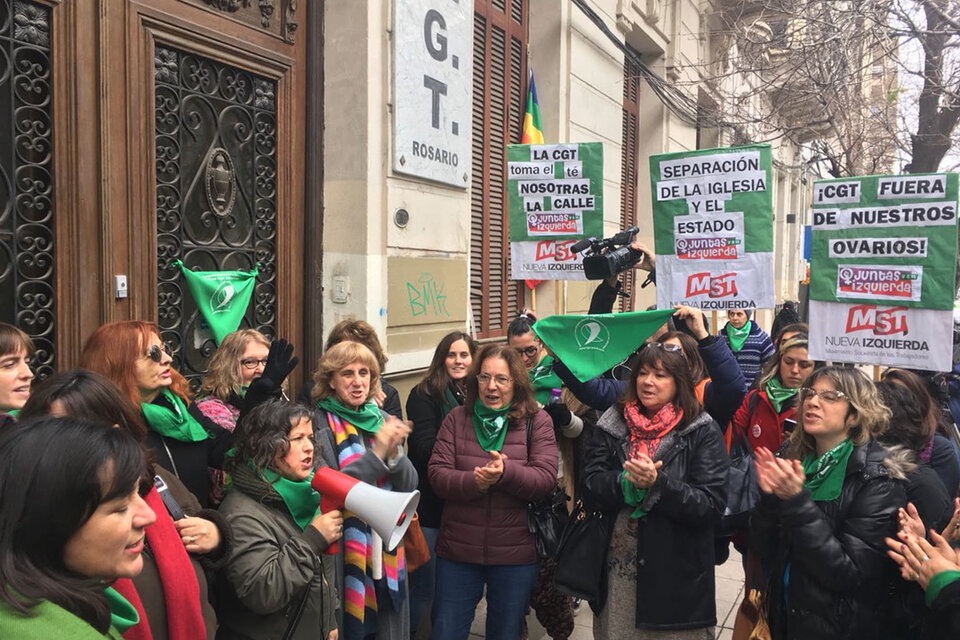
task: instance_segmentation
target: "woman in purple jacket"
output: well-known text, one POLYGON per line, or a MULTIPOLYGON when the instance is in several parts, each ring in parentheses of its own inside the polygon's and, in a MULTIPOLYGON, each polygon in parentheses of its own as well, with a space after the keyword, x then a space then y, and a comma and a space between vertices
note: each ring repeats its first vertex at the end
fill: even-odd
POLYGON ((538 407, 526 370, 516 351, 504 345, 487 345, 477 353, 467 379, 465 404, 449 412, 440 429, 429 465, 429 478, 433 489, 445 502, 439 538, 436 545, 437 563, 432 638, 447 640, 467 639, 476 609, 486 585, 488 606, 486 637, 490 640, 514 640, 520 636, 529 595, 537 574, 537 556, 533 538, 527 527, 527 503, 547 495, 555 484, 558 456, 551 418, 538 407))

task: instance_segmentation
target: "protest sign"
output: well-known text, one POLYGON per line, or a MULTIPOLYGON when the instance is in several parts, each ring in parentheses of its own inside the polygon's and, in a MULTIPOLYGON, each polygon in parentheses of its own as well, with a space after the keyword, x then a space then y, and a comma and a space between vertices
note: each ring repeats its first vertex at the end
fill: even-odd
POLYGON ((650 157, 657 278, 657 304, 661 309, 683 304, 710 310, 743 309, 774 306, 772 202, 770 187, 771 175, 771 153, 769 145, 747 146, 655 155, 650 157))
POLYGON ((951 369, 952 350, 942 346, 951 344, 956 267, 958 175, 942 173, 898 176, 871 176, 818 181, 813 185, 810 290, 810 355, 814 359, 910 367, 945 371, 951 369))
POLYGON ((601 143, 542 145, 509 145, 507 151, 507 178, 509 221, 509 237, 511 245, 511 277, 515 279, 583 279, 582 257, 569 251, 569 247, 577 240, 592 236, 603 237, 603 160, 601 143))

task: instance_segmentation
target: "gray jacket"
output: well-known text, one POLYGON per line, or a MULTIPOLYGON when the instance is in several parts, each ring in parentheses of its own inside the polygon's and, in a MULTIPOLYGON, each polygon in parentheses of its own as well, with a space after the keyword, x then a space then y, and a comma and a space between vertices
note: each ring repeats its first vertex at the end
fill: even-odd
POLYGON ((218 581, 220 625, 217 640, 277 640, 282 638, 308 590, 301 617, 292 640, 324 640, 331 631, 337 628, 336 615, 338 604, 334 557, 322 555, 329 544, 316 529, 310 526, 301 532, 276 490, 245 466, 239 465, 232 471, 233 487, 219 508, 234 530, 234 549, 218 581))

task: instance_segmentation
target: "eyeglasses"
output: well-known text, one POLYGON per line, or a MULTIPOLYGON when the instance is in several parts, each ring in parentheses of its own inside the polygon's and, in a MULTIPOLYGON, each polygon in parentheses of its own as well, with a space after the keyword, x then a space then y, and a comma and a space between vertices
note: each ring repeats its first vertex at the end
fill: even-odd
POLYGON ((679 345, 673 344, 669 344, 658 342, 650 342, 646 343, 644 348, 658 348, 672 353, 681 352, 683 348, 679 345))
POLYGON ((482 386, 487 386, 492 380, 496 385, 497 387, 504 388, 508 386, 512 383, 512 378, 501 375, 491 376, 488 374, 482 373, 477 376, 478 383, 482 386))
POLYGON ((262 365, 265 367, 268 361, 265 357, 265 359, 247 358, 249 359, 242 359, 240 362, 243 367, 247 369, 251 370, 255 369, 258 365, 262 365))
POLYGON ((532 357, 538 353, 540 349, 540 347, 536 345, 532 345, 524 348, 517 348, 515 349, 521 356, 532 357))
POLYGON ((161 348, 160 346, 156 345, 152 345, 145 355, 145 357, 149 359, 158 364, 162 362, 164 355, 169 355, 165 348, 161 348))
POLYGON ((818 396, 823 401, 830 403, 835 403, 843 399, 849 398, 846 394, 840 391, 831 389, 818 390, 808 387, 801 387, 799 391, 801 400, 805 401, 808 400, 814 396, 818 396))

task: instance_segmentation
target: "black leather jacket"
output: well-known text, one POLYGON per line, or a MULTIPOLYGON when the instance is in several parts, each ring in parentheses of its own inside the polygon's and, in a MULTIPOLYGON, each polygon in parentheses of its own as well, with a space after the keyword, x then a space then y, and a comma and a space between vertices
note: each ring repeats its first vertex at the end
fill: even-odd
POLYGON ((835 640, 872 640, 883 637, 890 610, 886 603, 888 585, 896 569, 894 564, 886 555, 885 536, 894 536, 897 528, 897 509, 906 503, 905 488, 902 469, 892 468, 885 448, 872 441, 855 448, 848 462, 841 496, 833 502, 813 502, 807 489, 794 498, 782 500, 771 494, 761 494, 760 504, 751 520, 751 546, 760 554, 765 567, 772 569, 764 597, 773 640, 811 640, 821 638, 835 640))
MULTIPOLYGON (((653 458, 664 461, 656 480, 640 506, 648 514, 637 521, 637 595, 635 625, 639 628, 663 630, 696 628, 716 625, 714 555, 714 526, 726 505, 726 478, 729 464, 720 430, 709 414, 703 412, 688 425, 667 433, 653 458)), ((616 405, 606 411, 598 422, 586 452, 583 473, 583 498, 588 507, 609 512, 612 517, 626 507, 620 480, 628 444, 627 427, 620 409, 616 405)))

